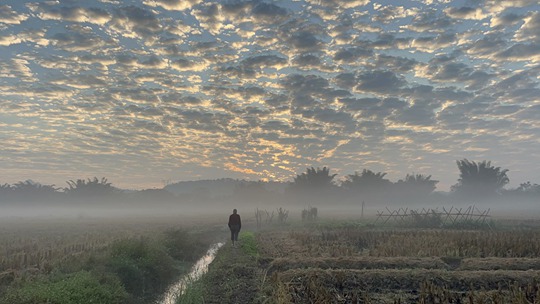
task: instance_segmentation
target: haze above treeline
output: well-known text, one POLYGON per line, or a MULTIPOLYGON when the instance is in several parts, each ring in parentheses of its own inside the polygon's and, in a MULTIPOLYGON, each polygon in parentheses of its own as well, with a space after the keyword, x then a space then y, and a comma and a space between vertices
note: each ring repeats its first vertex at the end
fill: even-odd
POLYGON ((5 206, 46 205, 50 203, 75 206, 90 205, 95 207, 116 205, 121 206, 127 205, 144 207, 167 206, 258 206, 262 205, 275 206, 300 206, 328 204, 348 206, 366 203, 371 207, 398 206, 406 206, 431 203, 444 204, 474 203, 495 204, 499 201, 521 201, 535 203, 540 197, 540 185, 529 181, 522 182, 519 187, 508 189, 504 187, 510 182, 507 175, 508 169, 493 166, 490 161, 475 162, 465 159, 457 161, 459 174, 449 192, 436 191, 437 180, 426 174, 409 174, 396 181, 388 180, 385 172, 375 172, 367 169, 347 175, 342 181, 337 182, 337 175, 328 167, 311 167, 298 174, 292 182, 258 181, 250 181, 227 178, 211 180, 185 181, 169 184, 160 189, 124 190, 118 188, 104 177, 100 179, 96 177, 66 181, 66 187, 43 184, 29 180, 16 183, 0 185, 0 203, 5 206))

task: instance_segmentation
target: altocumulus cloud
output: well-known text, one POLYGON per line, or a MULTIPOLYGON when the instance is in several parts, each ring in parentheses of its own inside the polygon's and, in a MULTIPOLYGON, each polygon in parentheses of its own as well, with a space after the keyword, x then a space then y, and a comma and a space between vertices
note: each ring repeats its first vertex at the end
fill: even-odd
POLYGON ((105 176, 125 187, 158 185, 161 179, 181 179, 229 177, 288 180, 307 166, 329 166, 342 176, 366 168, 387 172, 390 179, 398 179, 411 172, 432 174, 446 190, 457 178, 454 161, 465 157, 474 160, 490 159, 498 166, 509 168, 512 182, 535 181, 540 155, 530 152, 538 149, 540 78, 540 5, 535 1, 469 1, 465 6, 453 1, 401 1, 339 0, 261 1, 137 0, 127 3, 111 1, 6 1, 0 7, 0 110, 1 165, 10 183, 31 178, 57 184, 82 175, 105 176))

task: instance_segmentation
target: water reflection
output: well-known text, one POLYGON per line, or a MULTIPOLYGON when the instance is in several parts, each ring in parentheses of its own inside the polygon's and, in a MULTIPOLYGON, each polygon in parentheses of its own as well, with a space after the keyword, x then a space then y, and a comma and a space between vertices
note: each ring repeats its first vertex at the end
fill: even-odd
POLYGON ((186 287, 189 283, 197 280, 208 270, 208 266, 214 259, 218 249, 224 244, 222 243, 213 244, 203 257, 197 261, 188 274, 184 276, 178 281, 169 287, 169 288, 160 301, 156 302, 158 304, 175 304, 176 298, 184 292, 186 287))

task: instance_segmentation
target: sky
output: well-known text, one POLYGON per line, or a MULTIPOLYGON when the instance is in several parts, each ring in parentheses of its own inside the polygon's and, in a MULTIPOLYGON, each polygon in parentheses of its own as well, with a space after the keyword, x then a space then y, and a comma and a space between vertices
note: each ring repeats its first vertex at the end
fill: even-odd
POLYGON ((364 168, 385 173, 394 182, 409 173, 433 175, 439 190, 446 190, 459 179, 456 160, 491 161, 494 166, 509 169, 510 187, 528 181, 540 183, 540 7, 537 0, 489 1, 485 0, 326 0, 264 1, 137 0, 37 1, 3 0, 0 4, 0 184, 28 180, 65 187, 67 179, 105 177, 116 186, 127 188, 161 187, 167 182, 228 177, 261 180, 289 181, 309 167, 329 167, 339 180, 364 168))

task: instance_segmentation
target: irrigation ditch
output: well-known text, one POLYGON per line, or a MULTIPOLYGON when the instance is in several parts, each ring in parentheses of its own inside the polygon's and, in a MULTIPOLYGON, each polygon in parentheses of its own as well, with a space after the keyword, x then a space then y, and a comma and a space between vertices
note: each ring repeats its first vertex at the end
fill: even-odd
POLYGON ((175 304, 178 297, 180 295, 184 292, 189 283, 195 282, 203 275, 208 271, 208 266, 214 259, 218 251, 224 244, 220 242, 211 245, 207 252, 196 262, 189 273, 183 276, 177 281, 171 285, 160 299, 155 304, 175 304))

